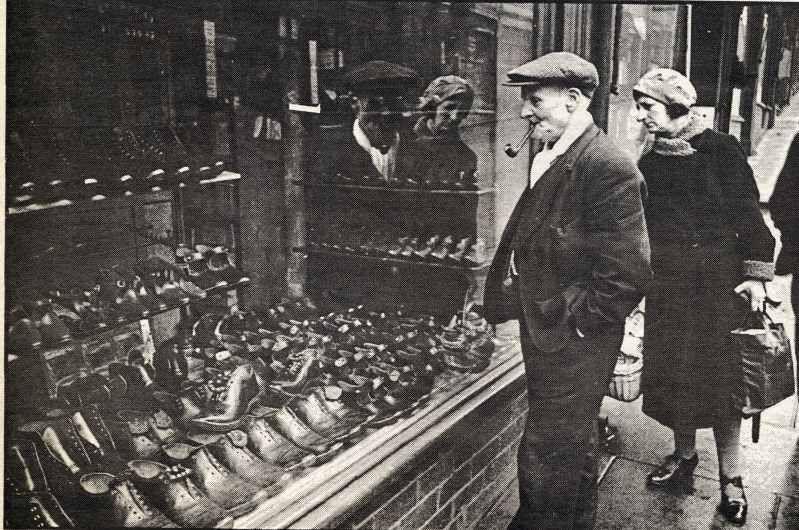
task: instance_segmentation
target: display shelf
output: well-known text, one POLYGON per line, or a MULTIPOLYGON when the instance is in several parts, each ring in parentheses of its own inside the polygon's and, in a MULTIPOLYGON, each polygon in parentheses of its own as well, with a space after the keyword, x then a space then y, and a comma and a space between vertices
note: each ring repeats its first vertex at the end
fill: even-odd
POLYGON ((438 379, 428 401, 407 418, 373 432, 325 464, 315 468, 251 512, 237 518, 234 524, 235 528, 287 528, 299 523, 297 527, 310 528, 335 527, 341 514, 367 498, 378 483, 390 480, 402 464, 428 447, 440 436, 487 399, 523 376, 523 364, 517 341, 508 340, 499 344, 488 369, 480 374, 461 374, 447 373, 438 379))
POLYGON ((372 256, 363 254, 325 249, 313 249, 306 247, 294 247, 292 251, 296 252, 340 258, 346 258, 392 264, 400 264, 410 266, 415 266, 446 270, 465 271, 480 271, 486 269, 490 264, 490 260, 478 266, 472 267, 444 264, 432 262, 410 260, 406 259, 381 256, 372 256))
POLYGON ((226 285, 213 287, 205 290, 206 295, 211 295, 233 290, 249 285, 252 281, 248 278, 243 278, 243 279, 233 284, 226 285))
POLYGON ((448 195, 479 196, 489 194, 494 192, 494 188, 482 188, 474 190, 437 189, 423 188, 405 188, 399 187, 332 183, 310 182, 300 179, 295 179, 291 182, 299 186, 314 188, 320 188, 352 190, 376 191, 403 194, 438 195, 448 195))
POLYGON ((235 182, 241 179, 241 174, 228 171, 222 171, 218 176, 188 183, 177 182, 167 183, 150 190, 145 190, 128 193, 120 195, 113 195, 98 200, 87 198, 86 199, 72 200, 64 199, 49 203, 36 203, 24 206, 11 206, 7 208, 7 215, 12 216, 28 213, 69 207, 102 203, 108 200, 123 199, 127 199, 134 200, 138 197, 148 194, 171 189, 177 187, 184 187, 194 185, 209 185, 221 183, 235 182))
MULTIPOLYGON (((94 330, 90 332, 71 334, 72 341, 83 341, 90 340, 100 335, 114 330, 170 311, 188 306, 192 301, 185 302, 171 305, 166 308, 148 312, 132 318, 125 318, 124 320, 108 323, 103 327, 94 330)), ((62 348, 64 344, 46 348, 45 351, 49 350, 62 348)))

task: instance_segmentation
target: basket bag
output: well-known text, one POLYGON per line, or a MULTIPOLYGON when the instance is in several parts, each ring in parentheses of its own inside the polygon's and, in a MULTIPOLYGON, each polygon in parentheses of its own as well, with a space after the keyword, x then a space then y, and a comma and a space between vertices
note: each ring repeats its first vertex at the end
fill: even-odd
POLYGON ((729 333, 730 347, 741 353, 741 376, 740 383, 733 392, 734 405, 746 417, 753 416, 753 441, 757 442, 759 431, 759 416, 760 412, 780 402, 794 394, 795 390, 793 363, 790 343, 783 324, 774 322, 764 306, 762 311, 748 313, 742 326, 729 333))

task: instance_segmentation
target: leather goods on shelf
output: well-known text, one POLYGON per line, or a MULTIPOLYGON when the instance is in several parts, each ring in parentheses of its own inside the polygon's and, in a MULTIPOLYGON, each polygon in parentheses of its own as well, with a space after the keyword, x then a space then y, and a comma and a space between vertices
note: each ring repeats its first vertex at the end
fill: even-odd
POLYGON ((178 526, 153 505, 139 490, 131 480, 102 472, 84 474, 80 480, 81 486, 85 492, 94 498, 93 514, 98 527, 177 528, 178 526))

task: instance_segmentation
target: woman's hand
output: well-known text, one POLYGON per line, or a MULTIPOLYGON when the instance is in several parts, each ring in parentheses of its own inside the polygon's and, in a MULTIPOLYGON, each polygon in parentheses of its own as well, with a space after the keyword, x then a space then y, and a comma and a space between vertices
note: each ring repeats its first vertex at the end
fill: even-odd
POLYGON ((751 279, 744 281, 735 288, 735 292, 744 298, 749 300, 752 311, 762 311, 766 297, 765 282, 758 280, 751 279))

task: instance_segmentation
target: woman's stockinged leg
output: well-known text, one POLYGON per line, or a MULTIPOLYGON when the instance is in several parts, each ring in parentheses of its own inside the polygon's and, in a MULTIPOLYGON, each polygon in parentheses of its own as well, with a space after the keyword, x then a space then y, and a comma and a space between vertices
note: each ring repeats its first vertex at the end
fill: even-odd
POLYGON ((726 477, 733 478, 741 475, 740 448, 740 437, 741 425, 742 419, 738 417, 714 425, 713 430, 718 455, 719 469, 720 475, 726 477))
POLYGON ((675 454, 685 460, 690 460, 696 453, 696 430, 673 430, 674 436, 675 454))

